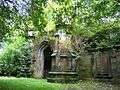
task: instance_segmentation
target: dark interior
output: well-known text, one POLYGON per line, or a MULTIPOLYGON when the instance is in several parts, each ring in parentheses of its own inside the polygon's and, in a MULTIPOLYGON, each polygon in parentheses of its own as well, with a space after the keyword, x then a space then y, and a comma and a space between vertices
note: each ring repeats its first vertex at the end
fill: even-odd
POLYGON ((44 78, 46 78, 48 74, 48 73, 51 69, 51 65, 52 61, 51 63, 51 57, 52 51, 50 47, 48 46, 44 51, 44 78))

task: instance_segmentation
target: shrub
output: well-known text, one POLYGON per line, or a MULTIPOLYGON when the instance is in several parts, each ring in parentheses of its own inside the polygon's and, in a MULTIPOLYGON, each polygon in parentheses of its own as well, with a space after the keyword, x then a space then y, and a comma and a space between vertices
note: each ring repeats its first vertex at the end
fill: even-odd
POLYGON ((31 61, 31 49, 29 44, 26 40, 26 39, 20 36, 15 36, 17 37, 11 37, 7 40, 9 41, 4 42, 7 44, 4 46, 4 50, 0 55, 0 75, 5 76, 19 76, 17 77, 23 76, 28 77, 29 75, 29 78, 32 74, 30 69, 31 61))

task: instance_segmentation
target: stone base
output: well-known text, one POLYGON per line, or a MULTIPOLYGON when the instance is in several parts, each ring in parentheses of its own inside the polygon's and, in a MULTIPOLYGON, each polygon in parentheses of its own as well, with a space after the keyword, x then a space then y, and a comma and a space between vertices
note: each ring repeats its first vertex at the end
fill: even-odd
POLYGON ((50 82, 64 83, 74 83, 78 81, 79 80, 78 75, 76 72, 49 72, 49 74, 47 78, 47 81, 50 82))
POLYGON ((104 79, 112 79, 113 78, 111 74, 105 73, 100 73, 102 74, 97 74, 96 73, 95 78, 104 79))

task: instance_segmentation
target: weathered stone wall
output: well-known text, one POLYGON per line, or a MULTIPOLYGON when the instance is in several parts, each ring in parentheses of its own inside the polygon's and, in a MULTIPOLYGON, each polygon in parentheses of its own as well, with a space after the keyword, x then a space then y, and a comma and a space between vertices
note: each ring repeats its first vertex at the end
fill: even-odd
POLYGON ((33 76, 36 78, 42 78, 43 76, 43 72, 44 60, 44 56, 43 52, 44 50, 47 46, 47 44, 44 44, 42 43, 40 44, 33 49, 35 49, 34 52, 34 58, 32 67, 33 69, 33 76))
MULTIPOLYGON (((100 51, 100 50, 94 52, 92 51, 88 52, 84 52, 84 39, 79 37, 80 38, 74 38, 71 43, 70 41, 69 43, 63 42, 62 43, 57 41, 56 42, 57 44, 58 42, 58 46, 57 47, 54 40, 54 47, 53 45, 54 49, 52 50, 56 51, 59 47, 60 48, 60 52, 64 55, 67 51, 69 48, 71 52, 73 50, 75 50, 80 53, 80 57, 75 61, 77 65, 76 64, 78 75, 79 73, 79 78, 82 79, 92 78, 96 78, 97 73, 98 75, 102 74, 106 74, 110 73, 109 75, 114 78, 120 78, 120 52, 119 48, 115 49, 112 48, 110 49, 100 51), (69 44, 73 44, 74 47, 71 50, 71 45, 69 44), (62 44, 66 44, 66 46, 64 45, 62 44)), ((43 52, 46 47, 47 47, 48 43, 48 41, 44 40, 42 41, 37 43, 35 47, 34 48, 33 57, 33 61, 32 70, 33 68, 34 77, 35 77, 39 78, 43 76, 44 57, 43 52)), ((59 66, 60 66, 60 71, 66 71, 70 68, 67 67, 72 64, 67 63, 69 62, 63 62, 67 60, 62 59, 64 60, 59 60, 60 63, 56 65, 59 66)), ((54 62, 53 65, 51 66, 54 66, 54 62)))
POLYGON ((100 51, 92 52, 92 51, 88 53, 82 53, 77 61, 77 70, 79 74, 80 79, 94 78, 98 78, 98 77, 103 79, 107 78, 120 79, 120 50, 116 49, 109 49, 104 51, 100 51))
POLYGON ((120 79, 120 50, 113 50, 111 56, 111 62, 112 74, 114 78, 119 79, 120 79))
POLYGON ((83 53, 85 54, 80 54, 82 55, 78 58, 77 63, 77 70, 79 74, 79 78, 82 79, 92 78, 92 68, 91 59, 92 57, 90 56, 93 56, 88 53, 83 53))
POLYGON ((93 76, 91 77, 98 78, 103 78, 101 79, 109 78, 107 79, 111 78, 116 79, 120 79, 120 50, 118 49, 111 48, 111 49, 104 50, 103 48, 102 52, 100 49, 100 51, 92 52, 93 53, 93 57, 92 60, 93 58, 92 62, 93 60, 92 68, 93 76))
MULTIPOLYGON (((50 42, 47 37, 42 37, 40 38, 35 38, 33 41, 33 49, 32 54, 33 52, 32 60, 32 64, 31 68, 33 72, 33 77, 38 78, 42 78, 43 77, 44 67, 44 50, 49 46, 54 44, 50 44, 50 42)), ((52 50, 52 45, 51 48, 52 50)))

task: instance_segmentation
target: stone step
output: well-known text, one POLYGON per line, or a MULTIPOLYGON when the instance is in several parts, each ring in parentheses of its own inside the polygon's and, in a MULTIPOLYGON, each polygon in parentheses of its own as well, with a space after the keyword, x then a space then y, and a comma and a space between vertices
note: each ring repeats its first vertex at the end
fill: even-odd
POLYGON ((48 74, 55 74, 60 75, 58 74, 63 75, 61 74, 66 75, 77 75, 77 73, 75 72, 48 72, 48 74))
POLYGON ((47 78, 47 81, 50 82, 65 83, 74 83, 79 80, 77 79, 79 78, 47 78))
POLYGON ((112 78, 112 76, 111 75, 106 73, 101 73, 103 74, 96 74, 95 77, 98 78, 112 78))
POLYGON ((74 82, 78 81, 78 74, 75 72, 49 72, 48 74, 47 81, 50 82, 71 82, 69 83, 74 82))
POLYGON ((67 77, 72 78, 77 77, 79 75, 75 72, 49 72, 48 75, 48 77, 53 78, 59 77, 59 78, 63 77, 66 78, 64 77, 69 78, 67 77))

